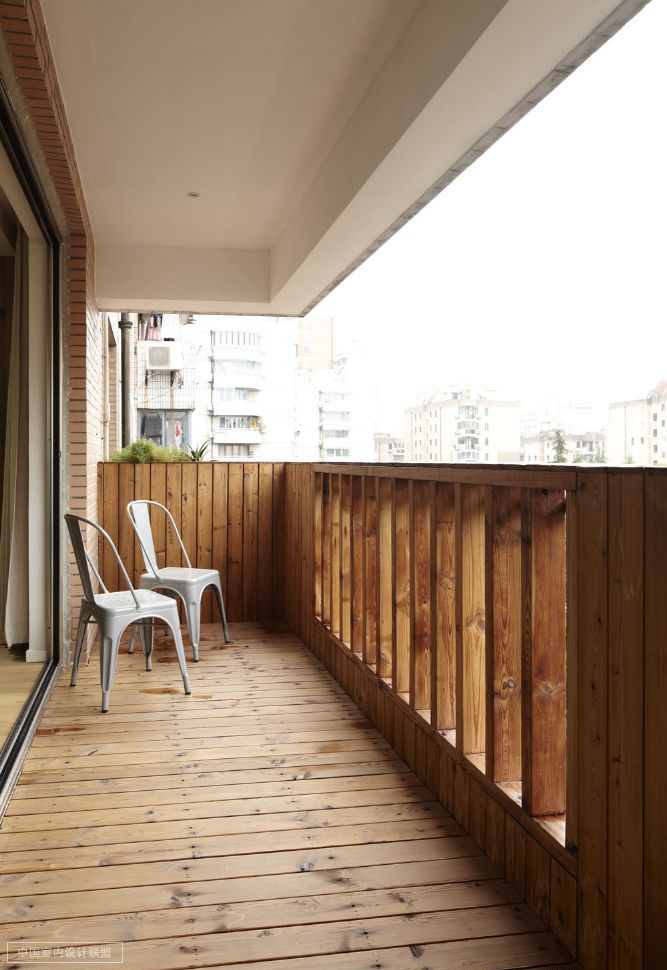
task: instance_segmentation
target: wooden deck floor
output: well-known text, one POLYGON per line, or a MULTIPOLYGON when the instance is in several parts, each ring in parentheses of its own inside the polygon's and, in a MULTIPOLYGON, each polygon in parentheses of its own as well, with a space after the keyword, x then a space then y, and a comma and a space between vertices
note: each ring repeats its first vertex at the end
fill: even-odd
MULTIPOLYGON (((72 690, 61 677, 0 831, 0 946, 4 958, 6 941, 39 941, 50 945, 112 943, 115 960, 124 941, 124 966, 141 970, 197 967, 258 968, 277 970, 458 970, 465 968, 562 967, 570 959, 505 880, 295 637, 258 626, 237 625, 226 648, 213 627, 206 628, 200 664, 189 664, 194 694, 183 694, 171 647, 158 643, 153 672, 144 672, 141 653, 121 656, 108 715, 101 715, 97 654, 72 690)), ((20 959, 10 959, 9 966, 29 966, 20 959)))

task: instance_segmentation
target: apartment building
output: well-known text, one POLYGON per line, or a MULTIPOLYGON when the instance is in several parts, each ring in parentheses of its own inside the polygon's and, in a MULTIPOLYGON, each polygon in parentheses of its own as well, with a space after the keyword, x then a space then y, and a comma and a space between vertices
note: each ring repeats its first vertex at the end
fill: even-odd
POLYGON ((309 315, 298 320, 297 367, 309 371, 321 371, 332 370, 334 366, 334 320, 330 317, 314 317, 309 315))
POLYGON ((382 432, 376 432, 374 436, 375 450, 375 461, 382 463, 402 463, 405 459, 405 442, 403 438, 382 432))
MULTIPOLYGON (((566 454, 565 461, 570 462, 602 462, 606 460, 606 437, 603 431, 589 432, 579 432, 560 430, 566 454)), ((555 434, 555 429, 545 429, 533 435, 521 435, 521 461, 528 463, 552 463, 557 460, 555 434)))
POLYGON ((211 367, 211 422, 212 458, 220 459, 284 460, 291 455, 294 432, 293 383, 296 373, 296 328, 294 320, 269 318, 196 316, 197 326, 210 329, 211 367))
POLYGON ((425 396, 421 402, 405 412, 405 460, 409 462, 507 462, 518 461, 520 457, 520 406, 518 401, 501 400, 491 396, 491 392, 481 392, 469 387, 449 387, 425 396))
POLYGON ((611 464, 667 465, 667 381, 661 381, 645 398, 616 402, 609 405, 608 459, 611 464))

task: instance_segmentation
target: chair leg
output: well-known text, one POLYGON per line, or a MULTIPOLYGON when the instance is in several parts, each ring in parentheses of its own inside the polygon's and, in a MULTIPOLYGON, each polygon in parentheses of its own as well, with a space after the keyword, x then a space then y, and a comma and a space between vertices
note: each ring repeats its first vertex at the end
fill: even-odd
POLYGON ((189 599, 185 601, 186 617, 189 635, 193 650, 193 659, 195 663, 199 661, 200 618, 200 596, 195 599, 189 599))
POLYGON ((140 625, 140 632, 146 664, 146 671, 152 670, 152 661, 154 638, 154 619, 151 618, 140 625))
POLYGON ((76 640, 75 656, 73 662, 70 682, 70 686, 76 686, 79 665, 85 638, 85 633, 87 626, 86 620, 88 615, 84 607, 82 606, 80 614, 76 640))
POLYGON ((137 632, 137 627, 138 626, 134 625, 131 630, 130 639, 128 647, 128 654, 132 654, 134 652, 137 632))
POLYGON ((101 635, 101 674, 102 696, 102 712, 107 714, 109 707, 109 700, 111 687, 114 679, 119 643, 119 636, 117 634, 112 636, 105 635, 101 635))
POLYGON ((164 619, 171 631, 173 637, 180 669, 183 681, 185 695, 191 695, 191 688, 187 671, 185 654, 178 618, 173 622, 165 616, 164 619))
POLYGON ((229 643, 230 641, 227 621, 220 581, 216 583, 212 584, 215 594, 221 618, 223 628, 224 640, 225 643, 229 643))

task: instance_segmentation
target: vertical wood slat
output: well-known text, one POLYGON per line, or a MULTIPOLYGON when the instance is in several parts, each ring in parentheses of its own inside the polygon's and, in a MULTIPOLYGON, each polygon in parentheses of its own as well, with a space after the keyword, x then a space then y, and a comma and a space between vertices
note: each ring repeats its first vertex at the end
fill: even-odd
POLYGON ((285 477, 286 467, 284 463, 273 463, 273 470, 273 608, 272 613, 273 619, 283 619, 285 614, 285 477))
POLYGON ((243 617, 243 504, 244 498, 243 475, 243 466, 239 463, 230 463, 228 467, 228 523, 227 527, 228 535, 228 586, 227 607, 230 620, 237 621, 243 617))
POLYGON ((608 850, 609 880, 609 970, 628 970, 642 965, 643 947, 643 923, 642 902, 644 869, 643 858, 644 726, 643 722, 644 648, 644 476, 639 472, 611 473, 608 478, 609 568, 609 768, 608 789, 609 811, 608 850))
MULTIPOLYGON (((150 518, 155 552, 158 568, 164 568, 166 564, 166 543, 167 539, 166 526, 166 518, 162 510, 150 505, 150 518)), ((161 504, 166 505, 166 485, 167 463, 150 463, 150 494, 152 500, 161 504)))
POLYGON ((489 778, 494 779, 495 737, 494 682, 495 670, 494 601, 494 579, 492 542, 493 538, 493 487, 485 486, 483 490, 484 516, 483 552, 484 560, 483 600, 484 606, 484 649, 485 722, 484 726, 485 738, 485 755, 484 770, 489 778))
POLYGON ((301 515, 299 524, 301 549, 301 605, 302 603, 300 633, 301 639, 307 639, 311 612, 311 598, 310 594, 312 574, 311 539, 312 532, 311 525, 312 520, 311 503, 311 476, 309 467, 305 464, 299 466, 300 500, 299 506, 301 515))
POLYGON ((322 476, 322 609, 322 620, 323 624, 330 627, 331 623, 331 476, 325 472, 322 476))
POLYGON ((493 492, 492 539, 493 574, 493 702, 494 740, 493 779, 499 782, 519 781, 521 777, 521 651, 523 622, 521 489, 495 488, 493 492))
POLYGON ((430 721, 431 695, 431 679, 434 636, 434 624, 436 604, 435 587, 436 564, 435 559, 435 483, 415 482, 413 488, 413 516, 412 570, 411 585, 413 605, 412 611, 412 645, 410 669, 410 704, 430 721))
POLYGON ((258 514, 258 492, 259 484, 258 467, 256 463, 243 464, 243 525, 242 586, 243 616, 245 620, 257 620, 257 536, 258 514))
POLYGON ((197 548, 197 504, 198 500, 197 479, 197 465, 185 463, 182 466, 181 493, 182 497, 182 537, 185 548, 193 566, 196 566, 197 548))
POLYGON ((578 683, 577 695, 578 887, 578 959, 587 970, 607 970, 608 890, 608 824, 607 809, 608 787, 608 584, 607 566, 608 546, 607 526, 608 518, 607 475, 602 471, 582 471, 577 473, 577 601, 578 683))
POLYGON ((314 565, 313 600, 313 611, 316 618, 322 620, 322 523, 323 507, 322 483, 323 475, 319 472, 314 472, 314 507, 312 529, 313 527, 314 565))
POLYGON ((644 825, 644 957, 646 970, 663 965, 667 948, 667 921, 664 916, 667 894, 667 827, 665 823, 665 806, 667 802, 667 773, 665 769, 665 753, 667 747, 667 572, 665 552, 667 548, 667 478, 662 473, 647 470, 645 474, 645 596, 644 601, 645 621, 644 770, 645 774, 643 819, 644 825))
POLYGON ((562 491, 532 491, 530 499, 531 631, 523 658, 522 699, 522 805, 533 816, 557 815, 565 812, 566 703, 565 518, 565 500, 562 491))
POLYGON ((454 604, 455 608, 455 733, 454 741, 458 752, 463 752, 464 743, 463 739, 464 733, 463 724, 464 718, 463 687, 464 646, 463 627, 463 485, 456 483, 454 487, 454 534, 455 574, 454 604))
MULTIPOLYGON (((104 485, 104 493, 103 519, 106 524, 105 529, 116 546, 118 545, 119 515, 118 495, 119 491, 119 464, 105 464, 103 473, 104 485)), ((101 565, 101 577, 106 587, 111 591, 119 589, 119 569, 108 542, 104 541, 101 565)), ((91 540, 90 533, 87 542, 91 540)), ((92 534, 92 528, 88 531, 92 534)))
MULTIPOLYGON (((134 496, 135 500, 142 499, 151 499, 150 477, 150 465, 146 464, 136 464, 134 467, 134 496)), ((135 534, 134 571, 134 577, 133 581, 135 586, 139 586, 139 577, 145 570, 143 555, 138 539, 135 534)))
POLYGON ((341 475, 340 482, 340 593, 341 601, 340 638, 346 645, 351 646, 352 607, 351 571, 352 565, 352 531, 351 514, 352 510, 351 479, 350 475, 341 475))
POLYGON ((334 473, 331 477, 331 606, 330 610, 331 618, 331 631, 336 636, 340 637, 340 614, 341 596, 340 571, 340 475, 334 473))
POLYGON ((273 464, 263 462, 258 465, 258 518, 257 559, 257 616, 260 621, 266 621, 272 618, 273 587, 273 464))
POLYGON ((351 644, 353 652, 359 656, 363 656, 363 646, 365 639, 365 605, 364 596, 365 588, 364 577, 365 563, 364 512, 365 500, 364 489, 365 479, 360 476, 352 476, 351 509, 351 533, 352 543, 351 566, 351 593, 352 599, 351 644))
MULTIPOLYGON (((198 463, 197 468, 197 568, 211 568, 212 562, 212 537, 213 467, 211 463, 198 463)), ((210 623, 212 618, 212 591, 204 591, 201 602, 201 623, 210 623)))
POLYGON ((433 653, 433 691, 431 701, 431 723, 436 730, 453 731, 456 726, 456 600, 455 506, 454 486, 438 482, 435 487, 435 549, 436 571, 436 629, 433 653))
MULTIPOLYGON (((181 508, 182 464, 175 462, 167 464, 166 473, 166 494, 165 503, 173 518, 177 529, 181 534, 181 508)), ((181 548, 171 523, 167 520, 166 525, 165 548, 165 563, 169 566, 180 566, 184 564, 181 548)), ((185 618, 183 606, 179 599, 178 603, 179 615, 182 623, 185 618)))
POLYGON ((378 657, 378 538, 378 502, 377 498, 378 480, 367 476, 364 480, 364 579, 365 621, 363 651, 363 660, 370 665, 375 665, 378 657))
POLYGON ((378 626, 378 641, 377 674, 382 679, 390 679, 392 674, 393 608, 393 588, 394 584, 393 551, 394 540, 392 524, 393 480, 381 478, 376 481, 377 495, 377 604, 376 611, 378 626))
POLYGON ((566 776, 566 808, 565 845, 572 850, 577 848, 578 805, 577 776, 578 768, 577 743, 578 730, 577 726, 578 658, 578 612, 577 599, 578 593, 577 504, 575 491, 567 491, 566 524, 566 597, 567 609, 566 622, 567 710, 566 737, 567 753, 566 776))
POLYGON ((394 567, 393 594, 392 652, 393 690, 399 694, 409 695, 410 687, 410 667, 413 650, 412 637, 413 633, 411 577, 412 541, 413 536, 412 511, 413 482, 396 479, 393 486, 393 537, 394 541, 393 556, 394 567))
MULTIPOLYGON (((181 528, 181 492, 182 464, 174 462, 167 465, 166 474, 166 498, 165 503, 173 517, 176 527, 180 534, 181 528)), ((180 566, 182 559, 181 549, 171 523, 167 523, 165 542, 166 564, 170 566, 180 566)))
POLYGON ((485 658, 485 598, 486 498, 484 486, 464 486, 462 493, 462 566, 461 570, 463 626, 463 662, 460 676, 463 690, 463 754, 484 755, 486 738, 485 727, 486 703, 485 658))
MULTIPOLYGON (((119 522, 118 545, 118 551, 132 582, 134 583, 134 565, 135 534, 126 510, 128 503, 134 499, 134 479, 135 465, 128 463, 120 463, 118 467, 119 482, 118 491, 118 516, 119 522)), ((179 470, 180 476, 180 465, 175 465, 179 470)))
MULTIPOLYGON (((226 611, 229 611, 228 596, 228 580, 227 576, 228 556, 228 468, 226 464, 216 462, 213 466, 212 483, 212 566, 219 571, 226 611)), ((218 619, 217 609, 214 607, 213 618, 216 623, 218 619)))

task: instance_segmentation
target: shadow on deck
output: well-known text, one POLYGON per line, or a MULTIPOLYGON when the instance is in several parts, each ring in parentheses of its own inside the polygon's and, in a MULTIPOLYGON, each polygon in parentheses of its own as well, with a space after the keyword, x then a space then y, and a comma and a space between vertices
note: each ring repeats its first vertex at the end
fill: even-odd
POLYGON ((204 629, 201 663, 189 665, 194 694, 183 695, 171 642, 157 639, 154 670, 145 673, 141 651, 120 658, 108 716, 99 713, 100 692, 97 656, 80 673, 78 688, 70 689, 64 672, 51 700, 0 831, 0 945, 10 941, 9 966, 31 966, 26 955, 11 959, 28 940, 50 947, 91 943, 111 945, 110 958, 119 961, 121 940, 125 968, 257 967, 279 970, 444 970, 573 966, 567 954, 472 839, 468 837, 296 637, 255 624, 232 626, 233 643, 224 647, 216 626, 204 629))

